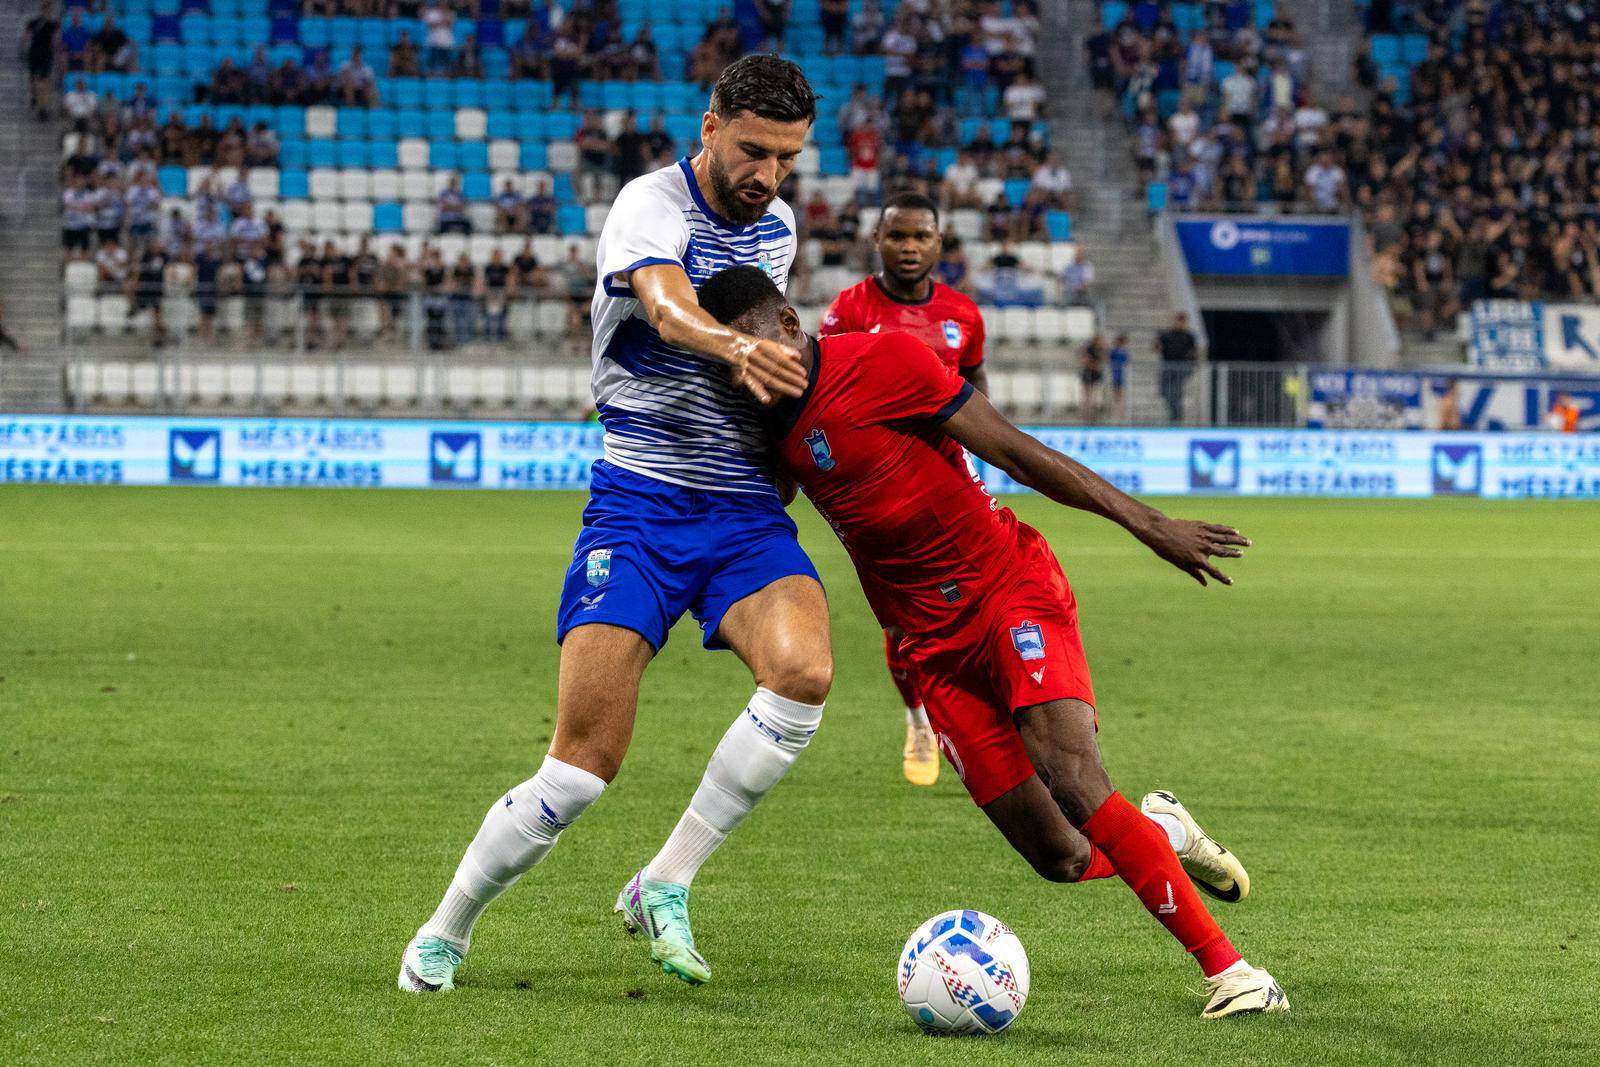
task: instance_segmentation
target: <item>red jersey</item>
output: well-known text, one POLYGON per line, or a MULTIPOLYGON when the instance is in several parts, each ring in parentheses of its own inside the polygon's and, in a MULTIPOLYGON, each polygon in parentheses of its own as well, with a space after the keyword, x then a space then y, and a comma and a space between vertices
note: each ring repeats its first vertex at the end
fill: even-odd
POLYGON ((856 284, 840 292, 823 316, 820 333, 827 335, 854 332, 902 331, 909 333, 929 346, 952 367, 965 373, 983 363, 985 334, 983 320, 978 307, 970 298, 934 280, 929 298, 919 303, 909 303, 890 296, 875 276, 869 276, 856 284))
POLYGON ((810 383, 803 398, 777 411, 778 459, 832 526, 854 561, 866 596, 881 624, 913 634, 937 633, 963 623, 991 591, 1018 577, 1007 563, 1015 558, 1020 523, 990 496, 968 462, 961 446, 938 426, 968 401, 973 389, 929 347, 905 333, 856 334, 817 338, 810 383))

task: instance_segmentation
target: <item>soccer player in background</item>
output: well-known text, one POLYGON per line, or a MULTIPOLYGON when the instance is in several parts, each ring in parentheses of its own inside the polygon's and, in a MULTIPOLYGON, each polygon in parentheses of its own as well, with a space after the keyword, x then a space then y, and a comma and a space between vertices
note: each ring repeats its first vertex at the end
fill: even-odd
POLYGON ((905 333, 859 334, 810 339, 776 287, 762 272, 740 267, 720 272, 699 290, 702 308, 739 331, 797 347, 804 353, 809 383, 803 396, 774 407, 769 425, 780 465, 826 518, 853 559, 866 597, 882 625, 899 627, 941 746, 972 797, 1020 854, 1045 878, 1066 883, 1118 875, 1203 969, 1209 996, 1203 1018, 1289 1010, 1285 994, 1266 970, 1249 967, 1209 913, 1190 880, 1223 899, 1241 899, 1248 890, 1247 874, 1234 856, 1211 840, 1170 793, 1152 792, 1137 810, 1113 787, 1099 755, 1094 698, 1070 587, 1046 540, 992 498, 969 466, 962 447, 1059 503, 1107 517, 1204 586, 1207 576, 1230 585, 1211 557, 1238 557, 1250 542, 1231 527, 1174 519, 1127 496, 1082 466, 1018 430, 928 347, 905 333))
POLYGON ((759 403, 800 394, 806 381, 798 352, 784 344, 737 333, 699 307, 695 288, 730 264, 746 264, 782 288, 797 249, 794 213, 775 194, 795 164, 815 115, 815 96, 797 65, 772 55, 751 55, 728 65, 716 84, 702 122, 700 154, 631 181, 619 192, 598 241, 598 279, 592 302, 594 397, 605 431, 605 455, 593 467, 590 497, 562 593, 556 635, 561 647, 555 734, 538 773, 493 802, 436 910, 404 949, 399 988, 420 993, 449 989, 483 908, 547 855, 561 833, 593 803, 617 773, 632 735, 641 676, 685 611, 700 622, 705 648, 732 648, 754 674, 756 692, 718 744, 693 799, 660 852, 628 881, 615 904, 630 932, 647 932, 652 960, 692 985, 711 977, 691 934, 686 900, 696 870, 788 770, 819 725, 832 671, 827 608, 822 587, 774 487, 759 403))
MULTIPOLYGON (((906 331, 924 342, 977 390, 987 393, 987 380, 983 364, 985 331, 980 309, 970 298, 931 277, 940 257, 942 243, 937 206, 930 198, 914 192, 900 192, 887 199, 873 236, 882 269, 839 293, 821 320, 821 335, 857 332, 906 331)), ((939 771, 937 747, 909 660, 899 650, 900 633, 893 626, 885 630, 886 665, 905 705, 907 727, 902 770, 910 783, 929 786, 936 783, 939 771)))

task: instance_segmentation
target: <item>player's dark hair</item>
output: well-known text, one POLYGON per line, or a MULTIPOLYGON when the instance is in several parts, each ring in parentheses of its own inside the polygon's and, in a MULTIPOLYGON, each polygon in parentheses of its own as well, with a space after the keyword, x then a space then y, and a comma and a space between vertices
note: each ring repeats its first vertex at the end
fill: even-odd
POLYGON ((902 190, 891 195, 885 202, 883 206, 884 213, 893 208, 908 210, 925 210, 931 213, 937 226, 939 219, 939 211, 936 202, 926 195, 912 190, 902 190))
POLYGON ((700 287, 697 294, 700 306, 721 324, 729 325, 752 313, 785 306, 785 298, 767 273, 756 266, 740 265, 727 268, 715 274, 700 287))
POLYGON ((815 121, 817 96, 798 65, 775 54, 758 54, 745 56, 728 65, 719 76, 710 98, 710 110, 720 119, 730 119, 743 110, 763 118, 784 123, 815 121))

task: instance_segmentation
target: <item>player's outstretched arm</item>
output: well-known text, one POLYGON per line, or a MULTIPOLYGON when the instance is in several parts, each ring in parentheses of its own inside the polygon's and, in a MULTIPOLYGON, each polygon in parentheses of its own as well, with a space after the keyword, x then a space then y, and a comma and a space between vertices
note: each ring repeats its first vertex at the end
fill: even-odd
POLYGON ((1212 557, 1238 558, 1251 541, 1231 527, 1173 518, 1125 494, 1086 467, 1022 432, 996 411, 984 396, 976 392, 943 424, 946 432, 972 453, 999 468, 1019 482, 1064 505, 1088 511, 1118 523, 1165 560, 1194 577, 1203 587, 1207 575, 1228 586, 1233 581, 1213 564, 1212 557))
POLYGON ((799 397, 804 391, 808 380, 799 352, 785 344, 751 337, 722 324, 700 307, 688 275, 678 264, 653 264, 615 275, 617 281, 626 283, 646 310, 652 324, 665 342, 731 366, 734 384, 743 386, 762 404, 771 404, 780 396, 799 397))

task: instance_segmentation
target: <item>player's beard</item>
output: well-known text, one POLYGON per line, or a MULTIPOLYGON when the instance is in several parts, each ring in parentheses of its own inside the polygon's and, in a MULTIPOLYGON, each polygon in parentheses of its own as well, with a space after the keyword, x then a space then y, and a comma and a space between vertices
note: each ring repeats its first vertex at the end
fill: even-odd
POLYGON ((740 225, 750 225, 760 220, 776 195, 775 189, 758 204, 750 204, 741 198, 739 188, 734 183, 713 152, 709 159, 709 174, 713 193, 724 214, 733 222, 740 225))

